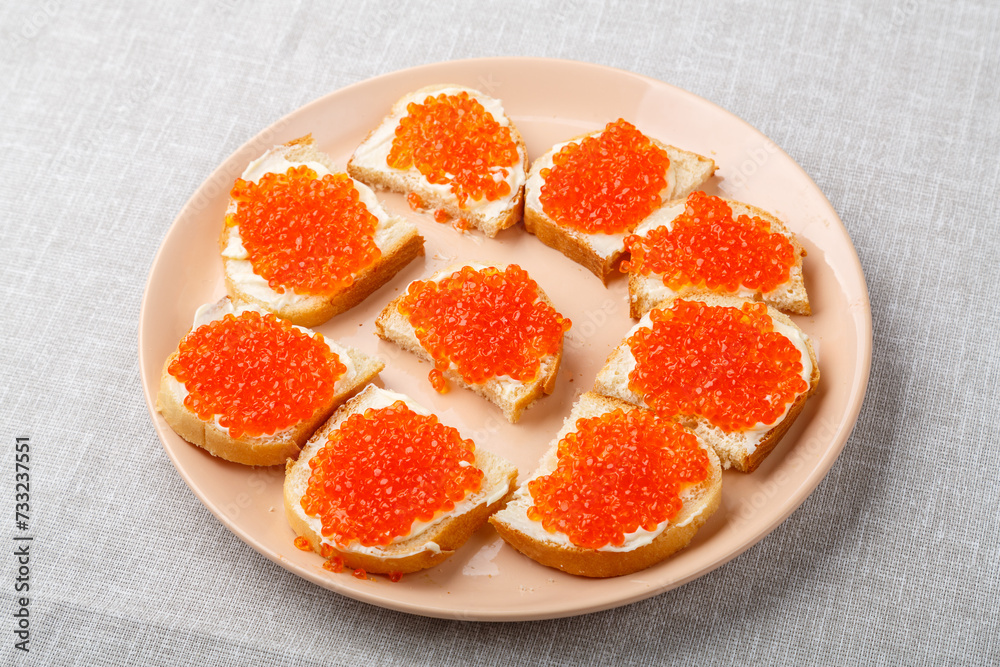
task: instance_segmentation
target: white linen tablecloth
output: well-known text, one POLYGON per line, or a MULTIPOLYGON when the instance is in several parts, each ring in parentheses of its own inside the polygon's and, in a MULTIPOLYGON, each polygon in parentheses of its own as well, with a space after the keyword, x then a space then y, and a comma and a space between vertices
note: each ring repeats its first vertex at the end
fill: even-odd
POLYGON ((648 3, 384 2, 301 3, 153 2, 74 3, 46 0, 0 6, 0 313, 0 387, 5 553, 14 549, 15 438, 28 435, 32 444, 31 653, 14 650, 16 561, 0 556, 0 662, 7 664, 708 664, 997 664, 1000 660, 1000 574, 998 570, 1000 322, 1000 225, 996 209, 1000 179, 1000 4, 973 1, 648 3), (830 475, 784 525, 740 557, 695 582, 640 603, 587 616, 532 623, 468 623, 414 617, 352 601, 297 578, 245 546, 201 505, 174 470, 153 429, 141 394, 136 349, 139 302, 153 256, 176 213, 215 166, 261 129, 310 100, 359 80, 417 64, 498 54, 576 59, 636 71, 699 94, 757 126, 802 165, 838 210, 857 247, 872 298, 874 353, 869 392, 856 429, 830 475))

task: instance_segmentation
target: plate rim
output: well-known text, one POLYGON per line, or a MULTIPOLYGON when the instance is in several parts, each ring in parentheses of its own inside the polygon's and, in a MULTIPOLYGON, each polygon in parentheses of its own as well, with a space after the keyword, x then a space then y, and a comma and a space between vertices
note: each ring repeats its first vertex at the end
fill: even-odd
POLYGON ((505 56, 460 59, 427 63, 366 78, 326 93, 285 114, 262 129, 220 162, 196 187, 167 228, 152 259, 140 304, 138 335, 139 373, 148 412, 160 443, 175 469, 195 496, 226 528, 259 554, 293 574, 338 594, 377 606, 422 616, 463 620, 508 622, 550 619, 586 614, 627 605, 667 592, 714 571, 762 541, 800 507, 826 477, 841 454, 856 425, 865 399, 870 378, 873 336, 870 297, 857 249, 845 225, 829 200, 807 172, 781 147, 746 121, 719 105, 696 94, 667 82, 642 74, 602 64, 567 59, 525 56, 505 56), (263 140, 309 109, 326 104, 329 99, 394 78, 420 75, 447 66, 491 65, 511 64, 594 69, 618 77, 634 78, 647 86, 668 88, 672 93, 712 107, 757 136, 771 143, 811 186, 832 222, 838 226, 850 245, 851 270, 860 278, 860 318, 853 321, 860 326, 857 337, 859 370, 849 390, 847 408, 824 453, 804 480, 786 499, 780 511, 757 534, 729 552, 711 559, 685 576, 656 587, 617 599, 571 609, 545 610, 522 609, 462 610, 451 607, 417 605, 338 585, 330 578, 300 568, 259 542, 211 500, 192 479, 165 441, 155 406, 156 398, 145 379, 151 376, 143 355, 143 342, 147 335, 147 317, 153 277, 159 267, 170 237, 179 232, 180 223, 192 213, 203 188, 223 176, 225 165, 249 149, 259 148, 263 140))

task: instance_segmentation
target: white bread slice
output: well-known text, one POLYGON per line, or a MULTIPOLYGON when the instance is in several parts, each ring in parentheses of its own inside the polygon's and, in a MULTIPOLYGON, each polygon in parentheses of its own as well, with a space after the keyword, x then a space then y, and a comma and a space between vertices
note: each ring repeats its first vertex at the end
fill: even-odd
MULTIPOLYGON (((743 215, 760 218, 769 223, 771 232, 781 234, 787 238, 795 250, 795 262, 790 269, 788 280, 767 293, 755 292, 742 288, 740 292, 728 295, 759 299, 781 311, 803 315, 811 315, 811 309, 803 278, 803 258, 806 252, 794 235, 777 217, 757 207, 739 201, 722 198, 730 206, 734 218, 743 215)), ((639 318, 664 299, 706 291, 706 286, 686 287, 676 292, 665 285, 661 274, 644 275, 630 270, 628 282, 630 313, 633 318, 639 318)), ((686 200, 680 199, 666 203, 637 227, 634 233, 639 236, 645 236, 654 229, 665 226, 670 228, 673 220, 685 211, 686 200)))
MULTIPOLYGON (((223 225, 219 241, 222 254, 227 293, 237 303, 252 303, 300 326, 314 327, 355 306, 388 281, 408 263, 423 253, 424 240, 414 224, 402 218, 388 214, 370 189, 361 182, 354 181, 361 201, 378 220, 374 240, 382 255, 378 259, 355 274, 352 284, 321 295, 298 294, 288 287, 282 294, 275 291, 262 276, 255 273, 239 234, 238 226, 223 225)), ((275 146, 249 165, 242 177, 246 180, 256 180, 265 173, 273 171, 282 173, 292 166, 308 165, 321 177, 328 173, 341 172, 327 155, 318 150, 310 134, 282 145, 275 146)), ((234 215, 238 205, 231 199, 226 216, 234 215)))
POLYGON ((499 232, 516 224, 523 216, 525 174, 527 170, 527 153, 523 139, 512 121, 505 113, 500 101, 474 89, 454 84, 439 84, 425 87, 406 95, 396 102, 378 127, 371 131, 355 151, 346 167, 350 175, 374 188, 407 194, 412 192, 419 196, 423 209, 443 209, 453 218, 463 218, 491 238, 496 236, 499 232), (511 189, 510 195, 496 201, 467 202, 467 208, 460 208, 456 196, 450 191, 450 184, 432 184, 414 166, 405 171, 391 167, 386 163, 398 123, 407 113, 407 105, 414 102, 420 104, 428 98, 443 94, 453 95, 463 91, 480 103, 501 126, 510 126, 512 139, 516 143, 520 161, 508 168, 507 181, 511 189))
MULTIPOLYGON (((753 472, 783 437, 802 410, 807 400, 818 388, 820 373, 815 351, 808 337, 790 318, 768 305, 767 311, 773 322, 775 331, 782 334, 796 345, 802 355, 804 379, 808 378, 809 388, 797 396, 777 423, 742 432, 730 432, 713 425, 703 418, 691 416, 676 416, 676 420, 694 430, 697 435, 714 448, 725 468, 733 467, 744 472, 753 472)), ((629 387, 629 375, 636 363, 626 340, 639 328, 651 326, 650 314, 646 313, 637 325, 630 330, 621 343, 610 355, 605 365, 596 377, 594 391, 638 405, 647 407, 646 398, 637 394, 629 387)), ((703 293, 686 297, 686 300, 703 302, 710 306, 725 306, 739 308, 750 299, 703 293)), ((661 309, 669 308, 675 299, 667 299, 656 306, 661 309)))
POLYGON ((307 539, 315 552, 322 553, 324 544, 342 558, 346 566, 376 573, 408 573, 432 567, 452 555, 475 531, 486 523, 488 517, 506 503, 516 484, 518 470, 505 459, 479 448, 475 450, 476 464, 484 473, 481 489, 456 505, 455 509, 420 533, 382 547, 365 547, 355 542, 341 549, 331 540, 322 538, 320 520, 306 514, 301 504, 311 473, 309 462, 326 443, 329 435, 349 416, 373 408, 387 407, 397 400, 404 400, 413 412, 429 414, 406 396, 369 386, 343 406, 310 439, 298 460, 287 463, 284 487, 284 504, 287 518, 295 533, 307 539))
MULTIPOLYGON (((283 465, 287 459, 296 457, 302 445, 319 425, 330 416, 333 410, 373 380, 384 367, 384 363, 353 348, 341 346, 329 339, 324 339, 348 370, 336 383, 334 395, 309 418, 272 435, 231 437, 228 429, 214 421, 206 421, 186 407, 183 402, 187 392, 182 383, 168 373, 168 368, 178 354, 177 349, 168 357, 164 365, 157 397, 157 409, 171 427, 180 437, 218 457, 236 463, 257 466, 283 465)), ((234 306, 226 296, 216 304, 208 304, 199 309, 189 333, 200 326, 230 314, 238 315, 248 310, 264 311, 253 306, 234 306)))
MULTIPOLYGON (((469 384, 453 366, 442 372, 448 380, 473 391, 500 408, 509 423, 517 423, 525 409, 541 396, 552 394, 562 357, 562 344, 560 344, 559 353, 542 358, 538 374, 532 381, 524 382, 508 378, 493 378, 481 384, 469 384)), ((405 350, 433 364, 434 358, 421 344, 411 323, 397 308, 408 291, 403 290, 403 294, 389 303, 376 320, 376 334, 384 340, 395 343, 405 350)), ((433 275, 429 280, 436 281, 448 276, 466 266, 471 266, 477 270, 491 266, 503 272, 507 265, 470 263, 453 265, 433 275)), ((552 307, 552 303, 539 286, 538 293, 540 299, 552 307)))
MULTIPOLYGON (((540 171, 553 166, 553 156, 567 144, 578 143, 584 138, 603 134, 603 129, 576 137, 556 145, 534 161, 529 172, 525 190, 525 228, 547 245, 558 250, 574 261, 586 267, 606 284, 613 273, 617 262, 624 252, 624 239, 632 230, 614 234, 595 233, 589 234, 560 224, 544 212, 540 198, 541 188, 544 183, 540 171)), ((660 194, 663 202, 685 197, 703 184, 714 174, 716 166, 713 160, 663 143, 651 137, 652 142, 666 152, 671 162, 666 172, 667 186, 660 194)))
POLYGON ((610 545, 600 549, 581 548, 573 544, 565 534, 547 532, 540 522, 529 519, 526 512, 534 504, 527 483, 556 469, 558 444, 567 434, 575 431, 578 419, 594 417, 619 409, 626 411, 641 409, 623 401, 589 392, 581 395, 534 473, 519 486, 510 502, 490 518, 490 522, 511 546, 539 563, 573 574, 591 577, 609 577, 629 574, 649 567, 688 545, 695 533, 718 508, 721 498, 721 468, 718 456, 703 442, 699 442, 707 452, 711 468, 706 480, 683 491, 681 495, 683 505, 678 515, 658 528, 661 532, 654 535, 641 529, 626 538, 626 543, 617 548, 610 545))

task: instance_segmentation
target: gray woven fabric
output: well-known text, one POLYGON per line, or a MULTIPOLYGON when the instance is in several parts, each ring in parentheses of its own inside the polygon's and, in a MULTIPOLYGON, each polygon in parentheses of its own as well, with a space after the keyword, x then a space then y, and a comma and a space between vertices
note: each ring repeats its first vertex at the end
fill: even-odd
MULTIPOLYGON (((0 655, 4 664, 533 664, 987 664, 1000 662, 1000 572, 998 568, 1000 427, 999 226, 995 209, 1000 179, 1000 8, 993 2, 765 2, 648 4, 399 2, 279 3, 251 9, 230 0, 201 3, 119 2, 86 7, 50 0, 0 7, 0 291, 3 344, 0 348, 0 475, 12 508, 15 436, 32 438, 32 643, 27 657, 13 650, 14 560, 0 555, 0 655), (351 601, 298 579, 249 549, 204 509, 174 470, 157 440, 142 400, 136 354, 139 303, 151 260, 172 219, 210 170, 261 128, 316 97, 365 78, 420 63, 488 55, 531 55, 576 59, 620 67, 673 83, 730 110, 764 132, 804 167, 838 210, 857 246, 871 294, 876 339, 869 394, 854 434, 826 481, 778 530, 739 558, 691 584, 638 604, 582 617, 522 624, 474 624, 413 617, 351 601)), ((15 531, 5 508, 3 553, 15 531)))

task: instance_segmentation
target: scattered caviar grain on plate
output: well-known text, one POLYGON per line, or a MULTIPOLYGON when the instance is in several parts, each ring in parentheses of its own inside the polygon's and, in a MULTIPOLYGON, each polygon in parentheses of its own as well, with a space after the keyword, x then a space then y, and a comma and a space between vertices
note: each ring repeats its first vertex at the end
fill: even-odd
POLYGON ((344 564, 342 558, 334 556, 330 556, 323 563, 323 568, 334 573, 339 573, 343 571, 344 564))

